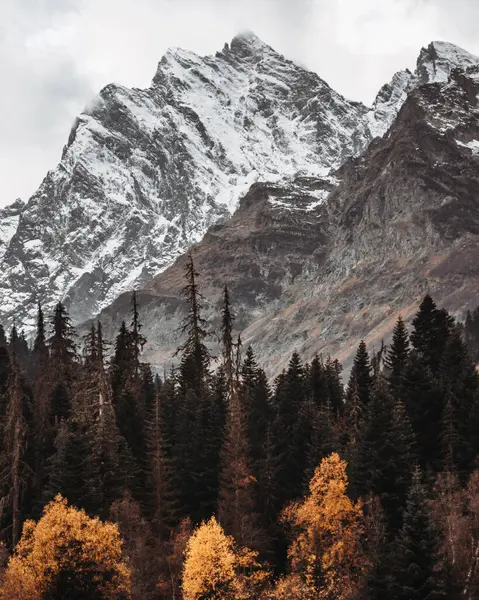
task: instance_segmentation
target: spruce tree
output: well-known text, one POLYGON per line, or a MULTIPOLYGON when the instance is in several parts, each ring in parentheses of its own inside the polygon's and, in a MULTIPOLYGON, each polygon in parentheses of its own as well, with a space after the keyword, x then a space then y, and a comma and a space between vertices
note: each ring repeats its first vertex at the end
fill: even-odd
POLYGON ((403 399, 404 393, 403 385, 404 383, 404 375, 410 351, 409 336, 404 322, 400 316, 394 328, 392 342, 387 352, 385 362, 388 378, 394 397, 403 399))
POLYGON ((232 332, 233 329, 234 317, 231 311, 230 300, 227 286, 225 285, 222 312, 222 323, 221 327, 222 341, 223 366, 226 377, 228 389, 228 396, 231 398, 235 393, 235 386, 237 385, 235 363, 234 348, 232 332))
POLYGON ((449 436, 449 449, 454 445, 454 461, 464 481, 472 469, 479 448, 477 428, 479 424, 478 404, 479 380, 476 369, 469 352, 458 331, 454 329, 448 338, 439 369, 439 380, 442 394, 441 407, 443 416, 442 433, 449 436), (453 443, 450 435, 455 431, 455 440, 453 443), (449 419, 445 428, 444 418, 449 419))
POLYGON ((433 374, 437 373, 447 341, 453 327, 453 321, 447 311, 438 308, 429 294, 427 294, 421 303, 418 311, 412 323, 413 327, 411 335, 411 342, 414 348, 423 359, 433 374))
POLYGON ((438 469, 440 465, 440 436, 442 428, 441 417, 443 410, 443 400, 438 380, 434 378, 433 374, 421 355, 415 351, 411 351, 404 375, 404 403, 416 437, 418 448, 418 455, 421 466, 426 469, 438 469))
POLYGON ((4 328, 0 323, 0 348, 7 348, 8 344, 7 339, 4 328))
POLYGON ((261 464, 265 457, 264 442, 272 416, 271 391, 266 375, 257 362, 251 346, 246 349, 245 358, 242 365, 239 391, 240 399, 246 419, 246 432, 253 475, 258 479, 260 475, 261 464))
POLYGON ((344 411, 344 392, 343 385, 341 380, 342 366, 337 359, 332 360, 329 356, 325 365, 325 373, 328 391, 328 397, 336 420, 338 420, 342 415, 344 411))
POLYGON ((150 413, 147 425, 147 437, 148 463, 146 483, 150 491, 147 503, 147 512, 154 531, 160 541, 167 538, 171 530, 177 524, 178 500, 177 493, 175 489, 175 475, 171 459, 168 455, 163 422, 164 415, 161 392, 155 396, 155 403, 150 413))
POLYGON ((369 401, 372 389, 373 379, 372 369, 368 352, 367 351, 365 342, 361 341, 358 347, 353 364, 346 393, 346 411, 348 410, 347 405, 354 392, 358 394, 360 403, 362 407, 366 407, 369 401))
POLYGON ((143 337, 140 333, 141 326, 139 322, 137 300, 134 294, 132 301, 132 329, 128 329, 123 321, 116 339, 114 354, 112 358, 110 369, 112 396, 112 401, 120 434, 125 440, 135 460, 139 464, 145 455, 145 444, 144 426, 145 411, 143 394, 144 390, 142 366, 139 359, 142 348, 145 342, 143 337))
POLYGON ((189 254, 185 269, 186 284, 182 291, 189 309, 180 329, 186 338, 177 351, 181 358, 177 380, 178 384, 177 399, 179 405, 177 411, 177 427, 175 451, 175 468, 178 473, 182 473, 180 495, 187 512, 195 521, 207 518, 214 510, 217 503, 218 483, 218 475, 215 469, 218 463, 217 448, 213 440, 217 440, 217 432, 211 432, 211 424, 220 422, 212 414, 216 407, 216 401, 210 369, 211 356, 205 342, 209 335, 206 322, 202 315, 202 296, 199 290, 197 280, 199 276, 194 266, 192 256, 189 254))
POLYGON ((421 482, 420 470, 416 469, 408 496, 403 518, 403 525, 397 539, 393 581, 391 585, 391 597, 395 600, 437 600, 445 598, 444 589, 444 575, 440 568, 439 553, 439 542, 438 533, 432 524, 425 486, 421 482))
POLYGON ((218 509, 219 521, 227 534, 233 536, 239 545, 259 550, 261 542, 258 521, 256 492, 257 482, 253 475, 249 458, 250 452, 248 447, 247 424, 245 416, 238 393, 234 391, 233 396, 229 399, 224 442, 222 450, 222 466, 220 484, 220 493, 218 509))
POLYGON ((399 402, 394 400, 384 379, 379 377, 374 387, 365 417, 361 424, 357 443, 354 450, 350 466, 352 491, 356 497, 365 497, 371 493, 380 498, 384 512, 391 530, 397 529, 401 523, 401 515, 410 481, 410 470, 415 458, 414 447, 414 440, 410 426, 399 402))
POLYGON ((59 302, 55 308, 54 313, 51 319, 52 335, 48 341, 49 357, 49 397, 46 409, 49 413, 52 422, 57 422, 62 419, 66 419, 70 414, 74 382, 78 360, 74 338, 75 334, 68 314, 63 304, 59 302))

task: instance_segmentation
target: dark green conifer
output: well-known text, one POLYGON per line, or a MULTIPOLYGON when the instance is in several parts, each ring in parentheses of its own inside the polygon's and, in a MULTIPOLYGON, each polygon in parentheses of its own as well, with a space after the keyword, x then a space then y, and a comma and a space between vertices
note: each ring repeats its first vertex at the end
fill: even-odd
POLYGON ((404 394, 403 383, 404 385, 404 375, 410 351, 409 336, 404 322, 400 316, 394 328, 392 342, 387 352, 385 363, 387 372, 387 376, 390 384, 392 393, 395 398, 403 398, 404 394))
POLYGON ((421 483, 420 471, 416 470, 413 477, 411 488, 408 494, 403 520, 403 525, 397 540, 395 562, 393 571, 394 575, 391 587, 391 597, 395 600, 436 600, 445 599, 444 589, 445 585, 444 574, 441 569, 439 550, 440 541, 437 532, 432 523, 425 486, 421 483))

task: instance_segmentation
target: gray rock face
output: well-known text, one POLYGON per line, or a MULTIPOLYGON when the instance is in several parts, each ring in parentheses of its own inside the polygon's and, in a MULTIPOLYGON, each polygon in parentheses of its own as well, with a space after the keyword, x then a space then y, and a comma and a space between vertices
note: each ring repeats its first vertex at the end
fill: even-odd
MULTIPOLYGON (((238 286, 237 300, 246 334, 282 357, 291 350, 291 343, 318 349, 299 317, 310 323, 304 297, 330 296, 329 288, 350 278, 365 247, 376 259, 383 255, 369 232, 358 241, 355 233, 365 226, 356 216, 381 211, 371 200, 380 180, 383 188, 396 167, 397 153, 385 149, 415 101, 414 114, 423 126, 440 133, 451 124, 441 107, 455 88, 464 90, 470 105, 474 99, 474 78, 471 73, 452 84, 441 84, 447 72, 479 63, 479 59, 452 45, 435 42, 420 54, 416 73, 400 72, 380 92, 371 110, 336 93, 318 76, 284 58, 249 32, 236 37, 213 57, 203 57, 178 49, 169 50, 160 62, 151 86, 144 91, 109 84, 75 122, 59 165, 49 172, 36 194, 14 214, 0 213, 0 302, 0 320, 7 328, 14 318, 27 332, 33 329, 38 299, 48 312, 58 299, 65 301, 76 324, 93 317, 120 297, 103 315, 112 327, 124 313, 125 291, 137 288, 160 305, 147 307, 153 360, 160 366, 175 342, 174 325, 182 310, 178 294, 182 259, 160 276, 193 243, 201 242, 200 268, 215 275, 206 285, 214 304, 224 280, 238 286), (356 197, 363 178, 366 200, 362 204, 356 197), (272 323, 282 324, 276 336, 267 332, 272 323), (281 311, 296 315, 290 323, 281 311)), ((454 143, 464 155, 475 157, 475 144, 463 105, 461 136, 454 143)), ((403 133, 394 142, 417 161, 414 144, 424 142, 403 133)), ((322 328, 325 337, 336 330, 327 347, 336 350, 338 331, 330 324, 322 328)), ((423 232, 407 242, 412 251, 424 236, 423 232)), ((386 247, 401 234, 390 228, 386 247)), ((419 185, 405 176, 405 186, 419 185)), ((396 203, 386 196, 380 202, 396 203)))
POLYGON ((25 206, 24 202, 20 199, 17 199, 14 203, 0 210, 0 260, 2 259, 11 240, 16 231, 21 213, 25 206))
POLYGON ((360 153, 371 139, 363 124, 367 108, 343 98, 318 77, 284 58, 252 34, 242 34, 214 56, 205 58, 180 49, 169 50, 161 61, 150 88, 141 90, 111 85, 102 90, 91 106, 76 120, 58 166, 47 174, 46 178, 22 211, 16 232, 6 246, 0 266, 0 321, 10 326, 13 316, 28 332, 34 324, 35 304, 40 299, 48 311, 61 298, 68 306, 75 323, 93 316, 123 291, 141 285, 172 263, 191 243, 199 241, 210 225, 234 212, 239 199, 257 179, 271 180, 303 174, 319 175, 339 166, 346 157, 360 153))
MULTIPOLYGON (((222 286, 228 284, 237 314, 237 323, 245 344, 252 343, 272 375, 280 371, 295 348, 307 357, 317 352, 336 355, 348 364, 361 337, 377 348, 387 338, 399 314, 409 320, 427 290, 456 314, 479 303, 479 67, 465 73, 453 72, 450 82, 423 86, 412 91, 387 136, 373 142, 363 156, 349 160, 329 178, 298 178, 287 184, 257 183, 242 200, 231 220, 211 228, 200 243, 192 247, 204 294, 210 300, 205 310, 214 323, 218 316, 222 286)), ((185 257, 180 258, 139 293, 146 336, 151 340, 147 355, 158 367, 170 365, 178 339, 177 328, 185 309, 180 295, 185 257)), ((111 336, 129 309, 129 295, 123 295, 100 315, 111 336)))

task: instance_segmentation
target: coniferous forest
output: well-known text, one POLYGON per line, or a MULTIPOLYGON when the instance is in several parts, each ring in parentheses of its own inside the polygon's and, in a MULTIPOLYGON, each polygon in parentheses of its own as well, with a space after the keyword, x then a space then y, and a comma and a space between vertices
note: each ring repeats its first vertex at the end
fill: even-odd
POLYGON ((252 348, 244 346, 235 331, 234 304, 225 287, 220 331, 213 332, 203 316, 199 277, 190 256, 186 267, 184 295, 188 307, 175 369, 161 378, 141 359, 146 340, 142 333, 141 310, 133 294, 130 323, 123 323, 114 341, 104 339, 101 323, 95 323, 85 337, 79 339, 61 302, 49 316, 39 306, 36 336, 31 345, 15 327, 7 334, 0 328, 0 451, 1 599, 231 599, 422 600, 479 598, 479 381, 474 362, 477 357, 477 313, 469 314, 464 326, 426 295, 409 327, 399 318, 390 344, 371 354, 361 341, 350 374, 343 382, 341 363, 331 358, 317 356, 309 363, 293 352, 287 369, 270 382, 252 348), (209 349, 213 333, 221 339, 221 354, 213 358, 209 349))

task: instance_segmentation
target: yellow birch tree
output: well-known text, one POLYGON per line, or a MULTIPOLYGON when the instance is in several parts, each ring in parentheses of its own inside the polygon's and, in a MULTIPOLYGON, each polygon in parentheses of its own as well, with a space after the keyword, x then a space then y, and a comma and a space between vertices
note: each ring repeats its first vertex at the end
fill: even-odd
POLYGON ((232 537, 226 534, 213 516, 209 521, 201 524, 195 531, 188 541, 183 572, 182 588, 184 600, 245 600, 258 598, 258 592, 266 583, 268 576, 257 561, 257 553, 245 548, 241 549, 236 546, 232 537))
POLYGON ((116 524, 101 521, 97 518, 91 518, 84 512, 68 506, 66 500, 59 496, 47 505, 41 518, 37 523, 30 521, 25 522, 22 536, 8 564, 2 583, 0 594, 1 600, 58 600, 67 598, 73 600, 84 598, 91 600, 124 600, 130 598, 130 571, 122 550, 120 535, 116 524))
POLYGON ((346 473, 347 463, 341 459, 336 452, 321 461, 309 485, 309 494, 303 501, 292 504, 283 512, 283 520, 293 526, 295 537, 288 551, 292 572, 302 576, 315 598, 330 600, 344 600, 352 595, 366 567, 360 546, 364 528, 364 517, 360 503, 353 503, 347 495, 348 480, 346 473))

